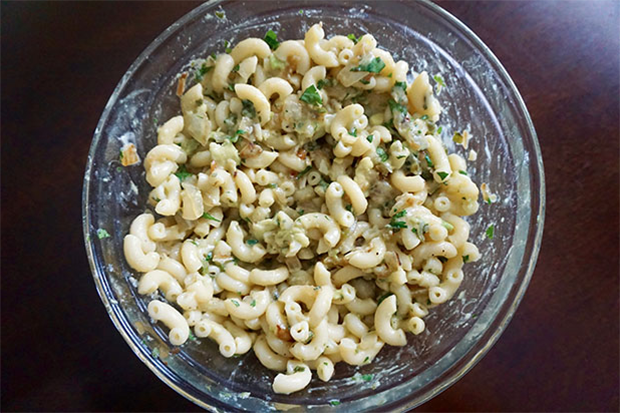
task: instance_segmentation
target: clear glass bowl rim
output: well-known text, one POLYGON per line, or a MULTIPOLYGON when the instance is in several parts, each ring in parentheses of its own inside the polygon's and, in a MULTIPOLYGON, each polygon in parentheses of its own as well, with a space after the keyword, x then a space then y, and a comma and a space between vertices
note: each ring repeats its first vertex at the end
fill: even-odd
MULTIPOLYGON (((536 176, 539 186, 532 188, 532 196, 538 196, 538 211, 532 211, 532 217, 537 217, 531 249, 524 252, 524 258, 529 255, 529 262, 524 260, 521 272, 526 267, 522 281, 511 302, 505 302, 504 306, 509 305, 502 319, 496 320, 497 326, 490 337, 471 357, 467 362, 449 372, 440 384, 433 388, 429 388, 417 397, 407 400, 397 410, 402 411, 419 406, 437 395, 455 383, 477 364, 497 341, 512 318, 530 282, 540 250, 544 225, 546 199, 544 170, 541 150, 535 129, 529 113, 522 97, 510 76, 499 60, 480 38, 460 20, 438 5, 428 0, 417 0, 458 29, 493 66, 499 76, 505 83, 514 97, 517 108, 524 118, 531 140, 533 160, 530 169, 536 176)), ((114 325, 135 354, 160 380, 188 400, 205 409, 216 412, 220 409, 210 404, 220 405, 221 401, 198 399, 177 384, 168 373, 159 369, 154 365, 153 360, 144 354, 133 341, 127 331, 131 327, 118 316, 111 304, 109 294, 101 281, 102 275, 99 270, 89 236, 91 224, 89 209, 90 195, 88 189, 88 177, 91 173, 95 151, 102 136, 102 130, 112 108, 116 104, 118 97, 139 66, 166 40, 189 21, 211 9, 230 2, 229 0, 210 0, 198 6, 173 23, 154 40, 148 46, 134 61, 117 85, 107 103, 96 127, 87 160, 82 197, 82 217, 84 242, 89 262, 98 293, 114 325)), ((358 1, 352 3, 364 3, 358 1)))

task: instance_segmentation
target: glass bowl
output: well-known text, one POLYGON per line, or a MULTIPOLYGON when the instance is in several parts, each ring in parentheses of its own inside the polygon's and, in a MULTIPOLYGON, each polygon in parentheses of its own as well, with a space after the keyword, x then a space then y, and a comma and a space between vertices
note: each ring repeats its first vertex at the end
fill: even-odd
POLYGON ((541 153, 532 122, 518 90, 501 64, 481 40, 456 18, 431 2, 287 2, 206 2, 170 26, 134 62, 115 89, 97 125, 88 158, 83 191, 83 224, 86 248, 98 292, 112 320, 135 354, 166 384, 196 404, 210 410, 260 411, 273 410, 305 411, 326 409, 331 411, 408 410, 433 397, 464 375, 493 345, 513 315, 525 291, 533 271, 542 237, 544 210, 544 180, 541 153), (136 275, 124 261, 122 241, 133 218, 144 210, 148 191, 142 165, 120 168, 119 149, 128 141, 136 144, 141 160, 156 141, 155 125, 178 113, 179 107, 175 93, 178 73, 191 69, 190 61, 224 49, 224 40, 234 43, 250 36, 261 37, 271 27, 281 39, 299 39, 313 23, 322 21, 327 35, 372 32, 381 46, 408 62, 413 70, 443 75, 446 85, 438 96, 444 110, 441 120, 442 137, 448 149, 466 155, 462 148, 456 148, 451 139, 453 132, 467 129, 473 137, 469 146, 479 154, 477 160, 469 163, 470 174, 477 183, 487 183, 500 200, 492 205, 483 204, 477 214, 469 218, 472 239, 482 252, 482 260, 465 266, 465 279, 456 297, 433 310, 426 320, 427 330, 419 336, 409 336, 409 346, 398 348, 386 346, 374 362, 358 369, 338 364, 335 377, 326 383, 315 379, 307 389, 289 396, 274 394, 270 386, 275 373, 264 369, 251 353, 239 358, 224 359, 210 340, 192 341, 175 350, 162 329, 150 322, 144 300, 136 291, 136 275), (495 226, 495 235, 491 240, 484 235, 490 224, 495 226), (373 376, 371 381, 360 380, 360 374, 373 376))

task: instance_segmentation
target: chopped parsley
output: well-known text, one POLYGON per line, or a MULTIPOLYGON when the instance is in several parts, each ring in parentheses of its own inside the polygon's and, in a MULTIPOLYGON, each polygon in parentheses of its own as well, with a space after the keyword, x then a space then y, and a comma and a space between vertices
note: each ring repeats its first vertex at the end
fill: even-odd
POLYGON ((275 183, 270 183, 266 186, 268 187, 272 189, 273 189, 277 188, 277 184, 275 183))
POLYGON ((279 59, 272 53, 269 57, 269 61, 270 65, 273 70, 280 70, 285 68, 286 66, 286 62, 279 59))
POLYGON ((429 168, 433 168, 434 166, 434 164, 430 158, 428 154, 425 154, 425 159, 427 163, 429 168))
POLYGON ((249 100, 242 100, 242 104, 243 106, 241 114, 244 116, 251 118, 255 118, 256 116, 256 110, 253 103, 249 100))
POLYGON ((225 17, 225 13, 222 11, 216 11, 215 13, 216 17, 220 19, 224 19, 225 17))
POLYGON ((232 299, 231 302, 237 307, 241 306, 240 305, 240 303, 236 300, 232 299))
POLYGON ((365 84, 363 85, 367 85, 371 82, 369 81, 364 79, 360 79, 360 83, 365 84))
POLYGON ((363 374, 361 377, 362 380, 368 382, 372 381, 374 377, 374 375, 372 374, 363 374))
POLYGON ((317 88, 320 90, 328 83, 326 79, 320 79, 317 83, 317 88))
POLYGON ((379 305, 387 298, 395 293, 389 292, 378 298, 377 305, 379 305))
POLYGON ((274 31, 270 29, 265 35, 264 40, 269 46, 271 50, 275 50, 279 47, 280 43, 277 40, 277 35, 274 31))
POLYGON ((457 132, 455 132, 452 139, 454 143, 461 144, 464 142, 464 139, 461 133, 457 132))
POLYGON ((311 105, 322 105, 323 102, 321 97, 315 85, 311 85, 304 91, 300 98, 300 100, 305 102, 311 105))
POLYGON ((337 400, 333 400, 329 401, 329 403, 331 406, 337 406, 341 404, 341 402, 337 400))
POLYGON ((185 165, 183 163, 179 168, 174 174, 176 176, 180 179, 181 182, 193 175, 192 173, 188 172, 185 165))
POLYGON ((214 68, 213 66, 207 66, 206 63, 203 63, 200 68, 195 71, 194 75, 197 82, 200 82, 208 72, 214 68))
POLYGON ((494 225, 490 225, 487 229, 486 232, 486 236, 488 239, 492 239, 494 235, 494 225))
POLYGON ((394 88, 395 87, 399 87, 403 89, 404 90, 406 90, 407 84, 406 82, 395 82, 394 88))
POLYGON ((112 236, 104 229, 100 228, 96 231, 97 233, 97 237, 100 239, 102 239, 107 238, 112 236))
POLYGON ((197 339, 193 333, 192 333, 190 329, 189 334, 189 340, 194 341, 198 340, 197 339))
POLYGON ((437 134, 441 134, 442 130, 442 127, 439 127, 437 130, 437 134))
POLYGON ((245 242, 249 245, 252 246, 258 244, 259 241, 255 239, 249 239, 245 242))
POLYGON ((372 143, 373 141, 374 136, 371 134, 372 135, 368 135, 366 138, 368 142, 372 143))
POLYGON ((233 67, 232 72, 238 72, 240 68, 240 66, 238 63, 237 65, 233 67))
POLYGON ((355 45, 356 44, 357 44, 361 38, 361 35, 358 39, 354 34, 349 34, 348 33, 347 38, 353 41, 355 45))
POLYGON ((438 173, 437 171, 437 174, 443 182, 449 175, 447 172, 445 172, 439 171, 438 173))
POLYGON ((470 255, 464 255, 463 257, 462 255, 463 263, 465 263, 469 262, 470 257, 468 256, 470 255))
POLYGON ((389 157, 388 155, 382 147, 378 147, 376 150, 376 152, 382 162, 386 162, 387 161, 389 157))
POLYGON ((352 212, 352 206, 351 204, 347 204, 345 207, 346 210, 350 212, 352 212))
POLYGON ((221 220, 216 218, 207 212, 205 212, 204 214, 203 212, 202 218, 203 218, 217 222, 221 222, 221 220))
POLYGON ((366 356, 363 362, 363 363, 367 363, 371 360, 370 359, 368 355, 367 358, 366 356))
POLYGON ((406 215, 406 210, 401 210, 403 211, 398 212, 392 217, 393 219, 396 218, 400 218, 406 215))
POLYGON ((255 307, 256 305, 256 301, 254 298, 250 304, 251 307, 255 307))
POLYGON ((357 131, 355 127, 354 129, 351 130, 353 131, 348 131, 348 134, 352 136, 357 137, 357 131))
POLYGON ((235 90, 234 85, 233 83, 229 83, 228 88, 229 90, 234 92, 235 90))
POLYGON ((233 143, 237 143, 240 136, 246 133, 244 130, 237 130, 234 135, 234 136, 227 138, 233 143))
POLYGON ((233 50, 230 47, 230 42, 228 40, 224 40, 224 45, 226 54, 227 53, 229 53, 233 50))
POLYGON ((407 226, 406 222, 402 221, 396 221, 392 220, 388 225, 389 226, 393 229, 397 231, 401 229, 403 229, 407 228, 407 226))
POLYGON ((207 254, 204 259, 206 263, 207 262, 211 262, 213 258, 213 253, 212 251, 208 253, 207 254))
POLYGON ((378 73, 382 71, 386 66, 380 57, 376 57, 376 58, 372 60, 366 64, 361 64, 358 66, 350 69, 351 71, 356 72, 361 72, 378 73))
POLYGON ((461 174, 467 176, 468 174, 467 172, 463 170, 460 170, 458 171, 460 175, 461 174))
POLYGON ((303 372, 305 371, 305 367, 301 366, 295 366, 294 370, 292 370, 296 373, 299 372, 303 372))
POLYGON ((446 86, 444 80, 441 75, 434 75, 433 78, 437 83, 438 85, 438 91, 442 89, 441 88, 446 86))
POLYGON ((392 99, 391 98, 388 102, 390 108, 392 112, 397 111, 401 112, 402 113, 407 113, 407 111, 406 107, 400 104, 394 100, 392 99))
POLYGON ((299 179, 313 169, 311 165, 308 165, 307 167, 298 173, 297 178, 298 179, 299 179))

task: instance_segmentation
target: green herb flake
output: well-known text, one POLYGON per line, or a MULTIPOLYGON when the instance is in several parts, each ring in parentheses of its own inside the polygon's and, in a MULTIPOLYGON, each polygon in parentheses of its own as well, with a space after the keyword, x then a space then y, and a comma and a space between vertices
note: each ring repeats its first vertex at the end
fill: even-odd
POLYGON ((348 131, 348 134, 352 136, 357 137, 357 131, 355 127, 354 129, 351 130, 353 131, 348 131))
POLYGON ((121 148, 119 151, 119 160, 122 162, 124 156, 123 151, 121 148))
POLYGON ((393 229, 398 230, 407 228, 407 226, 406 222, 402 221, 391 221, 388 225, 393 229))
POLYGON ((458 132, 455 132, 452 138, 453 142, 457 143, 458 144, 462 144, 464 141, 463 135, 458 132))
POLYGON ((430 300, 431 299, 427 299, 426 305, 431 305, 432 304, 430 300))
POLYGON ((298 210, 298 214, 301 215, 303 215, 305 211, 303 209, 299 209, 301 210, 298 210))
POLYGON ((439 127, 437 130, 437 134, 441 134, 442 130, 442 127, 439 127))
POLYGON ((368 382, 372 381, 374 377, 374 375, 372 374, 363 374, 361 377, 362 380, 368 382))
POLYGON ((351 71, 356 72, 360 72, 379 73, 385 68, 385 64, 380 57, 376 57, 376 58, 372 60, 366 64, 361 64, 358 66, 350 69, 351 71))
POLYGON ((463 257, 462 255, 463 263, 465 263, 469 262, 470 257, 468 256, 470 255, 464 255, 463 257))
POLYGON ((311 105, 322 105, 323 102, 321 97, 315 85, 311 85, 304 91, 300 98, 300 100, 305 102, 311 105))
POLYGON ((195 335, 191 332, 191 329, 189 332, 189 340, 194 341, 198 340, 197 339, 195 335))
POLYGON ((240 305, 240 304, 236 299, 235 301, 234 299, 230 301, 237 307, 241 306, 240 305))
POLYGON ((258 244, 259 241, 255 239, 249 239, 245 242, 249 245, 252 246, 258 244))
POLYGON ((216 11, 215 13, 216 17, 220 19, 224 19, 225 17, 225 13, 222 11, 216 11))
POLYGON ((368 135, 366 138, 369 143, 372 143, 373 141, 374 136, 371 134, 372 135, 368 135))
POLYGON ((251 307, 256 307, 256 301, 254 298, 250 304, 251 307))
POLYGON ((304 11, 300 9, 298 12, 299 15, 303 15, 304 13, 304 11))
POLYGON ((277 39, 277 35, 272 29, 268 30, 264 37, 264 41, 268 44, 271 49, 272 50, 276 50, 279 46, 280 44, 277 39))
POLYGON ((444 81, 444 80, 441 75, 434 75, 433 78, 437 83, 439 86, 439 90, 441 87, 445 87, 446 85, 444 81))
POLYGON ((242 100, 242 108, 241 115, 250 118, 255 118, 256 116, 256 110, 253 103, 249 100, 242 100))
POLYGON ((437 171, 437 174, 443 182, 449 175, 447 172, 445 172, 439 171, 438 173, 437 171))
POLYGON ((224 45, 226 54, 227 53, 229 53, 233 50, 230 47, 230 42, 228 40, 224 40, 224 45))
POLYGON ((204 259, 207 263, 212 261, 213 257, 213 252, 209 252, 209 254, 208 252, 204 259))
POLYGON ((369 81, 364 79, 360 79, 360 83, 365 84, 363 85, 367 85, 371 82, 369 81))
POLYGON ((395 87, 399 87, 403 89, 404 90, 406 90, 407 86, 407 83, 405 82, 395 82, 394 88, 395 87))
POLYGON ((370 362, 370 359, 368 355, 364 360, 363 363, 367 363, 370 362))
POLYGON ((238 64, 234 66, 232 70, 232 72, 238 72, 240 68, 240 65, 238 64))
POLYGON ((273 189, 277 188, 277 184, 275 183, 270 183, 266 186, 268 187, 272 189, 273 189))
POLYGON ((404 106, 396 102, 395 100, 391 99, 388 102, 390 108, 392 112, 397 111, 402 112, 400 113, 406 114, 407 112, 407 108, 404 106))
POLYGON ((203 63, 200 68, 195 71, 194 75, 197 82, 198 82, 202 81, 204 77, 208 72, 214 68, 213 66, 207 66, 206 63, 203 63))
POLYGON ((305 371, 305 367, 301 366, 295 366, 294 370, 292 370, 296 373, 299 372, 303 372, 305 371))
POLYGON ((317 87, 320 91, 328 82, 325 80, 327 79, 320 79, 317 83, 317 87))
POLYGON ((350 212, 352 212, 352 206, 351 204, 347 204, 345 207, 346 210, 350 212))
POLYGON ((428 154, 425 154, 425 159, 427 163, 429 168, 433 168, 434 166, 434 164, 430 158, 428 154))
POLYGON ((490 225, 487 229, 486 232, 486 236, 488 239, 492 239, 494 235, 494 225, 490 225))
POLYGON ((377 305, 379 305, 387 298, 395 293, 389 292, 378 298, 377 305))
POLYGON ((329 401, 329 403, 331 406, 337 406, 341 404, 341 402, 337 400, 333 400, 329 401))
POLYGON ((396 218, 400 218, 406 215, 406 210, 401 210, 403 211, 398 212, 392 217, 393 219, 396 218))
POLYGON ((467 172, 463 170, 460 170, 458 171, 460 175, 461 174, 467 176, 468 174, 467 172))
POLYGON ((234 92, 235 90, 234 85, 233 83, 229 83, 228 88, 229 90, 234 92))
POLYGON ((323 362, 323 365, 328 366, 329 366, 328 362, 323 362))
POLYGON ((286 62, 279 59, 272 53, 269 57, 269 62, 272 70, 281 70, 285 68, 286 66, 286 62))
POLYGON ((111 237, 107 230, 100 228, 96 230, 97 236, 100 240, 102 239, 111 237))
POLYGON ((299 179, 312 170, 312 166, 310 165, 309 165, 297 174, 297 179, 299 179))
POLYGON ((376 150, 376 152, 382 162, 386 162, 387 161, 389 157, 388 155, 382 147, 378 147, 376 150))
POLYGON ((159 348, 155 347, 157 348, 152 349, 151 354, 152 357, 154 358, 158 358, 160 353, 159 350, 159 348))
POLYGON ((349 34, 348 33, 347 38, 351 40, 356 44, 358 43, 361 37, 360 35, 360 38, 358 38, 353 34, 349 34))
POLYGON ((221 222, 221 220, 216 218, 207 212, 205 212, 204 214, 203 212, 202 218, 210 220, 217 222, 221 222))

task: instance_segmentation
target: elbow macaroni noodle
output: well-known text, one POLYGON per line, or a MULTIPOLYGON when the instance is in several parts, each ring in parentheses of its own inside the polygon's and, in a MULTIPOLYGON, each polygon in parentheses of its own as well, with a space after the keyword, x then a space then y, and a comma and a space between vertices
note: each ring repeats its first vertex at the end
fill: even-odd
POLYGON ((407 81, 408 65, 380 48, 370 33, 354 40, 342 35, 326 39, 322 24, 314 24, 303 39, 283 41, 274 51, 263 39, 252 38, 241 41, 229 52, 205 59, 200 79, 180 97, 181 111, 157 129, 157 144, 145 157, 146 180, 153 188, 148 202, 160 218, 149 212, 137 216, 123 242, 127 264, 142 274, 137 292, 151 297, 148 314, 168 327, 170 344, 181 345, 193 334, 215 340, 224 358, 253 351, 266 368, 279 372, 272 383, 275 393, 289 394, 306 388, 315 372, 320 380, 329 381, 338 361, 360 366, 371 362, 384 345, 402 346, 426 329, 424 319, 430 307, 449 301, 463 281, 463 264, 480 259, 478 248, 468 240, 470 227, 463 217, 478 211, 478 187, 467 175, 465 158, 445 152, 436 125, 442 110, 425 71, 407 81))

